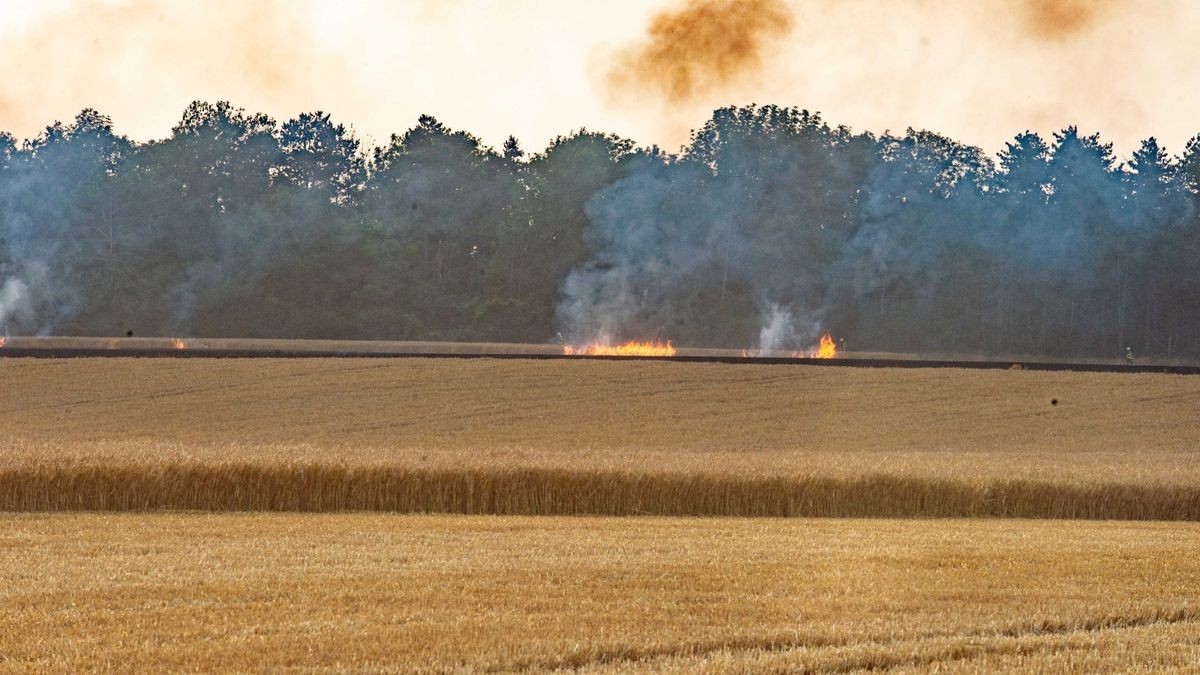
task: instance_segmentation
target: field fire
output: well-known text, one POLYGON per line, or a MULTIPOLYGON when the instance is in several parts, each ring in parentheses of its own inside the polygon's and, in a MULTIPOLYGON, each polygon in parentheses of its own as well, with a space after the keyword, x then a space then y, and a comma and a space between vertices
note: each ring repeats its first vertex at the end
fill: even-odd
POLYGON ((781 353, 768 349, 742 349, 740 355, 744 358, 783 357, 797 359, 834 359, 839 357, 837 344, 829 332, 825 332, 821 337, 817 345, 806 351, 802 350, 781 353))
POLYGON ((962 4, 907 0, 653 0, 610 3, 383 0, 22 0, 0 3, 0 554, 0 673, 125 671, 582 672, 1192 672, 1200 650, 1200 170, 1200 66, 1193 57, 1200 0, 984 0, 962 4))
POLYGON ((837 346, 830 333, 826 332, 821 337, 818 347, 808 355, 812 358, 827 359, 836 358, 838 353, 837 346))
POLYGON ((676 355, 677 351, 670 341, 656 341, 652 342, 630 341, 619 345, 608 345, 600 343, 595 343, 585 346, 579 347, 564 345, 563 354, 569 356, 612 356, 635 357, 671 357, 676 355))

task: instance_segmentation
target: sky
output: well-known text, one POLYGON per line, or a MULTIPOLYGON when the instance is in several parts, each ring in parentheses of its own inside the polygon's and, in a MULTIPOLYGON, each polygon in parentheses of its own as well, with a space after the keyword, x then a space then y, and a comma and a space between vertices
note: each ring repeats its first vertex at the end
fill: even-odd
POLYGON ((1200 60, 1193 45, 1200 34, 1200 2, 1193 0, 664 0, 340 0, 0 0, 0 129, 27 139, 55 120, 68 120, 86 106, 112 116, 118 131, 138 140, 166 137, 190 100, 222 100, 284 120, 306 111, 326 110, 370 145, 412 127, 420 114, 431 114, 452 128, 467 130, 497 148, 512 133, 528 151, 541 149, 554 137, 585 126, 674 150, 719 106, 757 102, 819 110, 828 122, 876 132, 925 128, 995 152, 1026 128, 1048 135, 1070 123, 1101 135, 1125 155, 1152 134, 1176 153, 1200 130, 1200 60))

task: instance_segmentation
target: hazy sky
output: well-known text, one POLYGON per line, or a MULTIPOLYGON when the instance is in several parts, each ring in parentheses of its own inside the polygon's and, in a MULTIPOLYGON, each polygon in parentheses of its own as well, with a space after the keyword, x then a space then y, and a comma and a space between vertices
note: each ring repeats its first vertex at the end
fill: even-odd
POLYGON ((339 0, 0 0, 0 128, 26 138, 56 119, 70 119, 81 107, 94 107, 114 117, 118 130, 140 140, 166 136, 189 100, 225 100, 284 119, 307 110, 326 109, 369 142, 383 142, 427 112, 496 146, 511 132, 529 149, 540 149, 552 136, 585 126, 676 149, 714 107, 730 103, 769 102, 821 111, 829 122, 876 131, 926 127, 994 151, 1023 129, 1051 132, 1070 123, 1102 134, 1124 154, 1142 138, 1154 134, 1176 153, 1200 128, 1200 0, 681 0, 339 0))

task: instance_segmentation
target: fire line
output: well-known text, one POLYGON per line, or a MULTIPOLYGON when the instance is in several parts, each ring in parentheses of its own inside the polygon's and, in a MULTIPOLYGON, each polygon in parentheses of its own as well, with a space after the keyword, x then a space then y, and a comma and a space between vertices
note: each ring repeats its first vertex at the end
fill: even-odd
POLYGON ((667 357, 676 355, 676 350, 669 340, 665 342, 660 341, 650 342, 630 341, 620 345, 607 345, 595 343, 586 346, 578 347, 564 345, 563 351, 564 355, 575 356, 632 356, 667 357))

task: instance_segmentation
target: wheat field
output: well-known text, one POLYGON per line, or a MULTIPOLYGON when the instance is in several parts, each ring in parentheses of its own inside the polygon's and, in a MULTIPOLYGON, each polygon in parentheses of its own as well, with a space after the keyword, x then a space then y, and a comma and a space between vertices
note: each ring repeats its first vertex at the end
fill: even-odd
POLYGON ((1200 378, 1174 375, 836 368, 692 363, 409 359, 214 360, 212 359, 0 360, 0 632, 0 671, 547 671, 612 672, 1099 671, 1188 669, 1200 659, 1200 522, 1200 512, 1199 428, 1192 421, 1200 378))
POLYGON ((0 519, 0 670, 75 672, 86 669, 224 671, 301 670, 371 671, 536 670, 715 672, 909 669, 1097 672, 1118 669, 1188 667, 1200 657, 1200 527, 1194 524, 989 520, 836 520, 492 517, 361 514, 9 514, 0 519))
POLYGON ((988 516, 1200 520, 1200 426, 1193 417, 1200 397, 1200 378, 1178 375, 1006 371, 912 370, 646 362, 408 359, 217 360, 163 359, 0 360, 0 509, 12 511, 190 509, 213 510, 384 511, 525 514, 796 516, 988 516))

